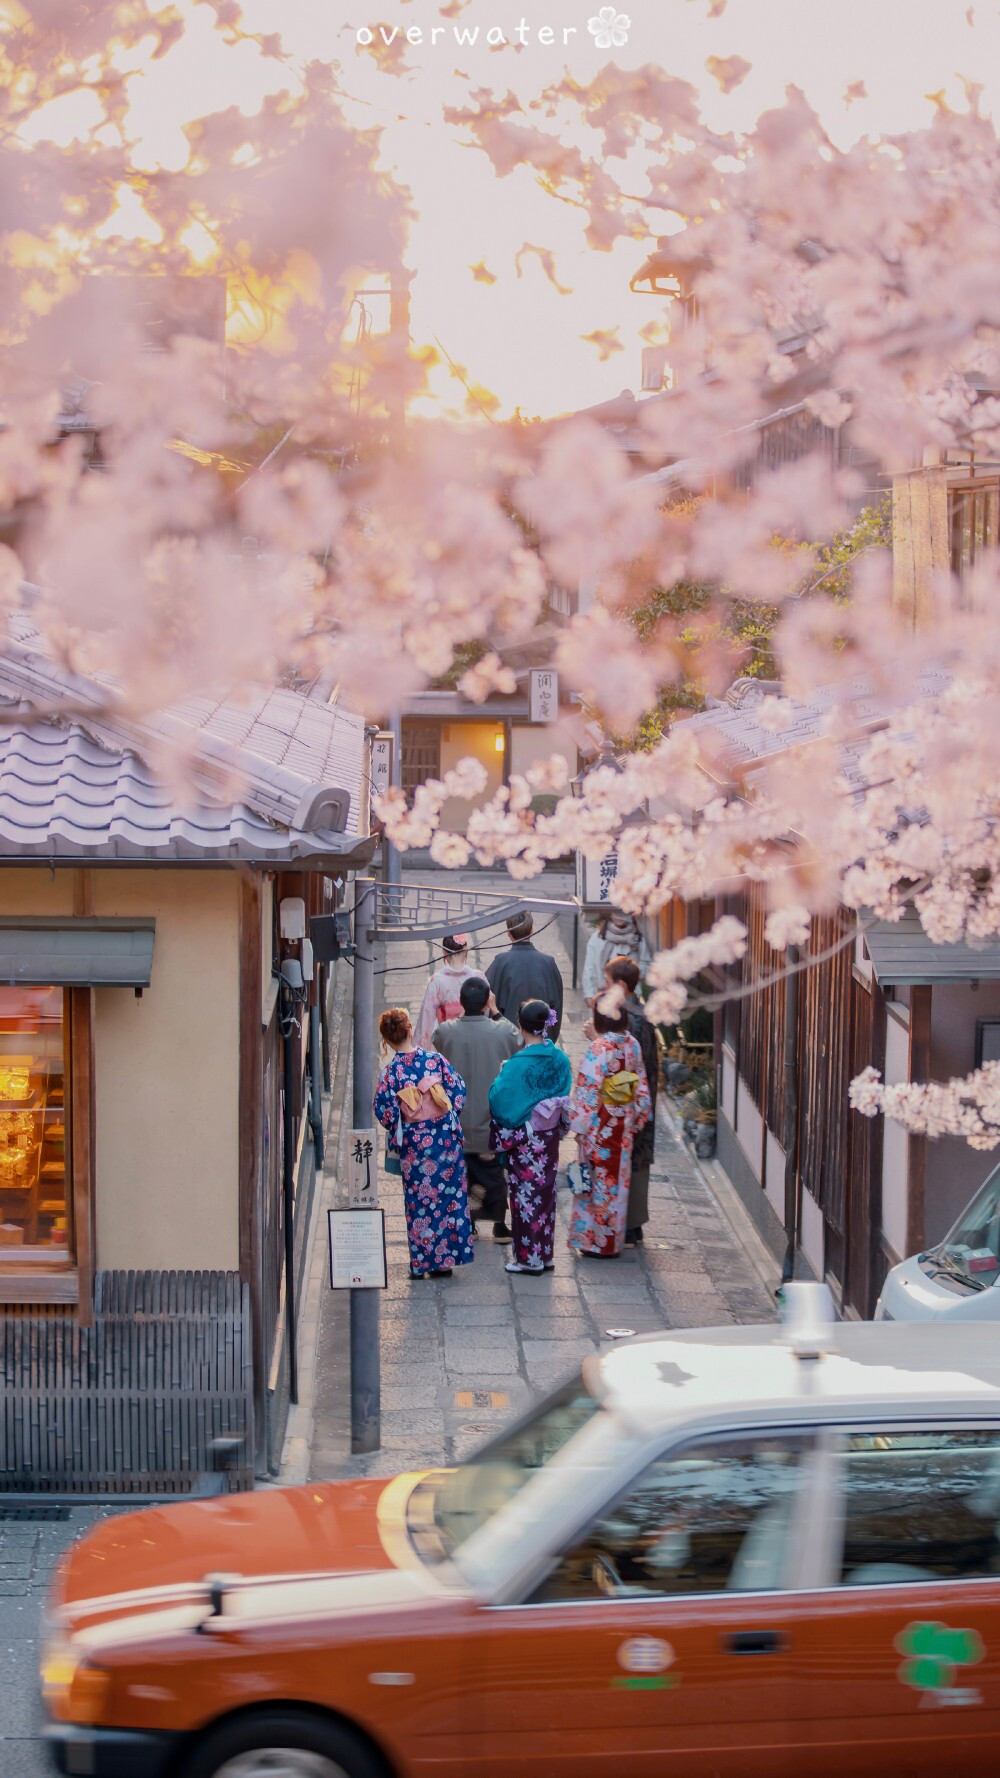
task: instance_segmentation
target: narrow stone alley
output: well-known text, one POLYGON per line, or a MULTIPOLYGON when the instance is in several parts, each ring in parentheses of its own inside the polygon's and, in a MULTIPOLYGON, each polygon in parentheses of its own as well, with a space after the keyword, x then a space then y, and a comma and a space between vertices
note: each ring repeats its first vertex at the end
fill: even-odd
MULTIPOLYGON (((308 1473, 312 1479, 377 1474, 455 1461, 578 1366, 584 1358, 628 1332, 768 1320, 775 1314, 771 1263, 734 1197, 731 1205, 690 1155, 662 1094, 650 1191, 650 1218, 643 1247, 627 1248, 613 1263, 574 1260, 566 1243, 571 1194, 560 1187, 555 1271, 540 1277, 505 1273, 509 1249, 494 1244, 484 1222, 473 1264, 457 1269, 452 1279, 410 1281, 401 1181, 379 1170, 380 1199, 386 1210, 389 1281, 381 1307, 382 1445, 373 1456, 350 1455, 346 1294, 324 1291, 316 1331, 316 1369, 308 1473)), ((377 963, 378 1009, 403 1004, 415 1014, 429 973, 427 943, 398 943, 377 963)), ((536 943, 556 956, 567 987, 562 1040, 575 1064, 583 1046, 584 1002, 571 985, 572 916, 536 920, 536 943)), ((472 948, 471 962, 483 968, 506 940, 502 930, 472 948)), ((555 898, 570 894, 569 882, 548 873, 536 892, 555 898)), ((501 889, 507 882, 476 875, 467 880, 470 889, 501 889)), ((566 1141, 563 1162, 572 1157, 572 1141, 566 1141)))

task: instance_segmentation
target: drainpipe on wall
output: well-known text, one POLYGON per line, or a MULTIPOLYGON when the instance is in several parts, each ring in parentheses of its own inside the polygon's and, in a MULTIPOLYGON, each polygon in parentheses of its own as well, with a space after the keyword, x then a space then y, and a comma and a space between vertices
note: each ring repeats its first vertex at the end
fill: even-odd
POLYGON ((294 1194, 295 1126, 293 1093, 295 1062, 295 1034, 298 1029, 295 1000, 287 986, 282 986, 282 994, 285 1004, 281 1027, 283 1044, 283 1215, 286 1328, 289 1364, 289 1395, 291 1403, 296 1404, 298 1400, 294 1245, 294 1194))
MULTIPOLYGON (((784 1088, 784 1223, 786 1235, 786 1249, 782 1269, 782 1284, 791 1281, 794 1276, 795 1255, 798 1245, 801 1201, 798 1178, 798 1060, 799 1038, 799 976, 793 971, 786 976, 785 985, 784 1088)), ((788 946, 786 963, 790 968, 799 962, 798 947, 788 946)))
POLYGON ((322 1169, 324 1158, 324 1141, 322 1111, 322 1071, 320 1033, 320 1012, 318 1003, 311 1005, 309 1012, 310 1030, 309 1050, 310 1084, 310 1125, 315 1151, 316 1168, 322 1169))

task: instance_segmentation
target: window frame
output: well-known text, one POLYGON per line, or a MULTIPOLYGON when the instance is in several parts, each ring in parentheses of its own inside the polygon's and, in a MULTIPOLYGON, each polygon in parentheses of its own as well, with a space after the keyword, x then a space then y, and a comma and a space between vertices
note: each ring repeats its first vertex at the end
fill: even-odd
POLYGON ((94 1253, 93 1155, 94 1151, 93 988, 63 984, 64 1074, 67 1089, 64 1096, 67 1132, 66 1149, 66 1200, 69 1237, 64 1257, 53 1256, 18 1261, 15 1249, 0 1248, 0 1307, 79 1306, 82 1319, 88 1320, 92 1308, 94 1253))
POLYGON ((815 1583, 807 1590, 861 1598, 883 1595, 884 1591, 914 1593, 923 1588, 988 1584, 1000 1589, 1000 1575, 963 1577, 941 1576, 909 1582, 885 1581, 849 1588, 840 1577, 846 1513, 844 1440, 853 1435, 864 1436, 975 1432, 991 1432, 1000 1444, 1000 1419, 942 1414, 930 1418, 897 1420, 881 1418, 868 1421, 840 1420, 823 1424, 817 1450, 819 1481, 817 1501, 820 1511, 817 1522, 822 1532, 815 1546, 815 1583))
POLYGON ((729 1601, 786 1596, 810 1589, 808 1560, 813 1520, 812 1504, 818 1493, 817 1463, 822 1427, 802 1422, 791 1424, 778 1421, 751 1425, 700 1427, 659 1448, 647 1446, 620 1486, 552 1551, 547 1552, 516 1600, 490 1607, 495 1610, 526 1609, 565 1610, 637 1607, 648 1609, 669 1606, 689 1608, 701 1601, 729 1601), (794 1508, 787 1566, 787 1582, 779 1588, 734 1590, 726 1588, 696 1593, 656 1592, 651 1590, 640 1595, 611 1595, 588 1599, 540 1600, 531 1596, 572 1548, 602 1519, 615 1510, 625 1499, 643 1475, 657 1463, 678 1457, 709 1442, 748 1442, 766 1437, 800 1439, 803 1445, 802 1466, 803 1482, 794 1508))
POLYGON ((995 552, 1000 545, 1000 476, 990 470, 980 475, 967 472, 947 482, 948 555, 950 568, 960 587, 964 587, 965 574, 972 571, 984 553, 995 552), (983 538, 977 542, 977 515, 976 500, 980 495, 992 502, 992 506, 983 508, 983 538), (966 511, 968 514, 969 553, 967 562, 963 561, 963 541, 966 511), (990 536, 987 515, 991 518, 994 535, 990 536))

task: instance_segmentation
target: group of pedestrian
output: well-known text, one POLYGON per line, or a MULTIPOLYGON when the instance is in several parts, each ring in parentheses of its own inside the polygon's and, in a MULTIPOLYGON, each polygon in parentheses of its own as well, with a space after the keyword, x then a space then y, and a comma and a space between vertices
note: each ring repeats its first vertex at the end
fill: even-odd
POLYGON ((558 1043, 563 1013, 563 981, 555 959, 533 945, 533 917, 526 911, 507 919, 509 948, 494 958, 484 974, 468 967, 468 937, 459 933, 443 941, 444 962, 429 982, 415 1026, 404 1008, 384 1012, 378 1028, 389 1057, 379 1078, 374 1113, 387 1132, 387 1153, 402 1175, 412 1277, 446 1277, 473 1258, 477 1220, 490 1221, 494 1242, 512 1246, 507 1271, 538 1273, 553 1269, 557 1180, 561 1139, 570 1131, 577 1139, 577 1164, 569 1171, 575 1195, 568 1244, 579 1257, 614 1257, 626 1243, 641 1241, 648 1204, 658 1066, 656 1033, 644 1016, 638 992, 645 956, 638 926, 629 916, 613 914, 589 943, 584 986, 593 1011, 584 1031, 589 1043, 574 1083, 570 1060, 558 1043))

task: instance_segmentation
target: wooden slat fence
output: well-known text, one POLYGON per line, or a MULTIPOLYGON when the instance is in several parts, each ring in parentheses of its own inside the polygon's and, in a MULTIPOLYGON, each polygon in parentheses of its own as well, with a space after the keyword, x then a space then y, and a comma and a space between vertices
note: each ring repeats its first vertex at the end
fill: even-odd
POLYGON ((0 1492, 74 1493, 189 1492, 211 1466, 211 1442, 222 1436, 242 1439, 242 1456, 230 1484, 239 1488, 252 1486, 252 1357, 249 1292, 236 1273, 100 1271, 96 1274, 94 1323, 84 1328, 72 1315, 0 1314, 0 1492))
MULTIPOLYGON (((851 1075, 851 1030, 853 950, 849 944, 805 972, 800 979, 800 1166, 802 1179, 824 1213, 825 1221, 839 1234, 843 1232, 848 1154, 849 1086, 851 1075)), ((835 916, 813 918, 809 951, 818 956, 832 948, 848 929, 847 917, 835 916)))

